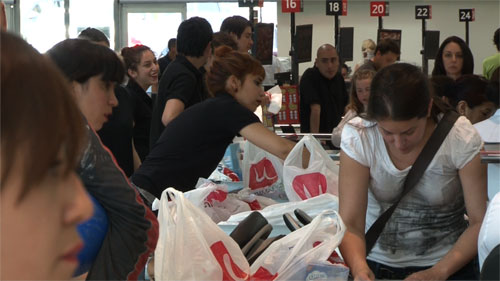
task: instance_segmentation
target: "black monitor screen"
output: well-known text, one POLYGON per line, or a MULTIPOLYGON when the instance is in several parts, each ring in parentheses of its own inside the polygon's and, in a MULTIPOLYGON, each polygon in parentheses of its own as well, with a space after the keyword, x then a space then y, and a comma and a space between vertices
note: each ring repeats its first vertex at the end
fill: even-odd
POLYGON ((307 25, 302 25, 296 26, 296 48, 297 60, 299 63, 311 61, 312 47, 312 31, 313 27, 312 23, 307 25))
POLYGON ((259 23, 255 25, 254 40, 256 41, 253 47, 252 53, 255 54, 255 58, 260 61, 264 65, 271 65, 272 63, 273 42, 274 36, 274 24, 272 23, 266 24, 268 23, 259 23))

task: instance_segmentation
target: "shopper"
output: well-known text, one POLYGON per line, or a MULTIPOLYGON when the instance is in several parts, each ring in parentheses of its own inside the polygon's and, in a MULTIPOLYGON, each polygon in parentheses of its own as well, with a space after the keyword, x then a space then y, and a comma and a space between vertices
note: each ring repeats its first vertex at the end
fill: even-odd
POLYGON ((69 94, 70 90, 64 78, 53 64, 22 39, 1 31, 1 84, 1 141, 0 230, 0 280, 69 280, 78 266, 77 255, 83 243, 78 235, 76 226, 92 216, 92 204, 80 180, 74 170, 84 146, 85 133, 83 121, 77 107, 69 94))
POLYGON ((354 72, 356 72, 359 68, 362 65, 372 58, 374 57, 376 45, 375 42, 371 39, 364 39, 362 43, 361 49, 362 53, 362 59, 356 63, 355 67, 354 68, 354 72))
POLYGON ((194 189, 199 177, 207 178, 216 168, 222 158, 226 148, 238 134, 244 137, 249 141, 284 160, 293 147, 294 143, 276 135, 265 127, 253 112, 265 98, 261 85, 265 75, 264 70, 259 62, 247 54, 235 51, 226 45, 216 49, 213 65, 207 73, 207 88, 215 97, 193 106, 189 108, 168 124, 157 143, 141 166, 132 177, 132 182, 139 187, 160 198, 162 191, 168 187, 173 187, 182 191, 194 189))
POLYGON ((154 215, 142 201, 137 191, 129 184, 128 180, 115 163, 112 156, 102 144, 93 129, 99 129, 107 119, 116 103, 113 90, 115 85, 123 80, 125 71, 122 63, 116 54, 108 48, 83 39, 67 39, 57 44, 46 53, 63 73, 71 85, 72 94, 81 112, 89 124, 87 128, 87 141, 84 153, 78 164, 77 170, 87 190, 105 209, 108 219, 109 228, 100 250, 87 276, 87 280, 130 280, 137 279, 144 266, 149 255, 154 251, 158 236, 158 223, 154 215))
POLYGON ((499 28, 494 32, 493 41, 493 42, 497 50, 496 54, 490 56, 483 60, 483 74, 486 79, 491 80, 494 72, 498 69, 500 68, 500 28, 499 28))
MULTIPOLYGON (((128 177, 132 175, 135 168, 140 165, 140 160, 133 146, 133 130, 134 126, 133 113, 134 104, 131 94, 121 85, 117 84, 114 88, 114 95, 117 99, 118 105, 114 106, 111 114, 108 119, 97 132, 102 142, 113 154, 119 166, 125 173, 128 177)), ((108 39, 104 33, 97 29, 89 27, 83 30, 77 37, 81 39, 85 39, 108 48, 110 47, 108 39)))
POLYGON ((346 112, 338 126, 333 129, 331 139, 332 143, 337 147, 340 147, 341 139, 342 132, 345 125, 352 119, 365 113, 367 107, 370 94, 370 87, 372 79, 375 75, 374 71, 368 69, 364 69, 356 72, 352 78, 353 87, 352 87, 350 92, 349 103, 346 107, 346 112))
POLYGON ((151 98, 145 91, 153 85, 158 84, 158 75, 159 67, 154 54, 148 46, 142 45, 137 45, 133 47, 126 47, 121 50, 121 54, 124 60, 129 79, 126 88, 131 95, 133 102, 133 134, 134 146, 142 163, 149 152, 149 142, 153 102, 151 98))
POLYGON ((366 258, 365 231, 376 219, 398 199, 402 191, 404 181, 412 165, 433 132, 443 113, 452 109, 439 105, 439 100, 432 100, 426 75, 413 65, 402 63, 389 66, 379 71, 372 82, 366 117, 377 122, 364 127, 356 118, 344 127, 341 145, 339 185, 339 212, 347 228, 340 250, 355 280, 393 279, 422 280, 444 280, 449 279, 464 280, 477 279, 474 258, 477 254, 477 238, 486 207, 486 167, 481 164, 480 153, 483 144, 477 132, 465 117, 459 117, 418 182, 402 200, 383 229, 375 245, 366 258), (467 211, 468 221, 463 218, 467 211))
POLYGON ((487 98, 488 81, 480 76, 470 74, 461 76, 456 82, 454 91, 450 93, 448 101, 452 107, 455 108, 458 113, 464 116, 473 124, 483 121, 493 115, 496 109, 496 105, 487 98))
POLYGON ((432 76, 441 75, 446 75, 455 80, 457 80, 461 75, 468 74, 473 74, 474 64, 473 54, 465 42, 460 38, 456 36, 450 36, 443 41, 436 56, 434 67, 432 72, 432 76))

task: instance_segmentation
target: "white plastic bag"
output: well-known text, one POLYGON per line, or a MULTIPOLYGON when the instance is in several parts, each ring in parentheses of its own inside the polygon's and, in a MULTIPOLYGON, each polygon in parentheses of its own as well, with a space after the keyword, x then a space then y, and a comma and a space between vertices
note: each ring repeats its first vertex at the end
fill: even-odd
POLYGON ((258 195, 274 199, 280 201, 287 201, 287 199, 283 184, 283 161, 277 157, 271 154, 247 141, 244 145, 244 152, 242 168, 243 168, 243 181, 244 187, 249 187, 252 193, 258 195))
POLYGON ((185 198, 199 208, 205 211, 206 214, 216 223, 227 220, 230 216, 241 212, 250 211, 251 209, 248 203, 241 200, 234 194, 228 194, 228 189, 226 185, 222 184, 216 184, 210 181, 205 181, 205 182, 193 190, 184 193, 185 198))
POLYGON ((326 193, 338 195, 338 167, 323 148, 319 142, 311 135, 306 135, 297 143, 284 161, 283 174, 283 178, 286 195, 290 201, 298 201, 317 196, 326 193), (310 159, 307 168, 302 168, 302 156, 304 145, 310 153, 310 159))
POLYGON ((159 238, 155 252, 155 280, 248 280, 249 265, 247 261, 236 242, 226 234, 202 211, 185 198, 183 193, 172 188, 168 188, 162 193, 158 218, 160 226, 159 238), (168 195, 172 200, 168 202, 168 195))
MULTIPOLYGON (((327 193, 322 195, 298 202, 288 202, 271 205, 259 211, 274 228, 284 227, 288 230, 285 225, 283 218, 283 214, 288 213, 293 214, 295 209, 300 209, 310 216, 314 218, 326 209, 338 210, 338 197, 327 193)), ((232 216, 225 222, 219 223, 219 226, 236 226, 251 213, 249 212, 243 212, 232 216)))
MULTIPOLYGON (((342 220, 336 211, 330 210, 326 210, 319 215, 309 224, 289 234, 283 238, 272 243, 259 257, 251 266, 251 280, 290 280, 298 274, 307 272, 310 265, 320 265, 329 266, 327 261, 342 240, 345 230, 345 226, 342 220)), ((324 280, 332 280, 328 278, 324 280)))
POLYGON ((276 114, 281 110, 282 104, 282 97, 283 95, 281 89, 277 84, 266 92, 270 100, 270 102, 267 108, 268 112, 271 112, 272 114, 276 114))

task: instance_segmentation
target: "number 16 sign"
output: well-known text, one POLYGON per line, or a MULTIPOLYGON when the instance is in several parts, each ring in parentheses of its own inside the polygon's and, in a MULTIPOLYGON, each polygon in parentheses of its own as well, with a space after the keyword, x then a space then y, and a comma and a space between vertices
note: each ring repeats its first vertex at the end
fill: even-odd
POLYGON ((292 13, 301 12, 301 0, 282 0, 282 13, 292 13))

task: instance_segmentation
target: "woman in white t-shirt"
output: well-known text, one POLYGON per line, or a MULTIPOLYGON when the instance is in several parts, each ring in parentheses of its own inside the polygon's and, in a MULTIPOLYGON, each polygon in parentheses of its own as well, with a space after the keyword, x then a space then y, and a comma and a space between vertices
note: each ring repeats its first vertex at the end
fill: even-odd
POLYGON ((367 116, 373 123, 357 118, 353 119, 344 127, 341 144, 339 188, 339 210, 347 228, 340 250, 352 273, 355 280, 392 279, 422 280, 471 279, 476 278, 473 259, 477 254, 477 238, 486 207, 486 169, 480 162, 479 150, 482 146, 481 138, 465 116, 458 119, 419 181, 400 203, 386 225, 370 254, 366 257, 365 232, 383 212, 395 202, 401 194, 404 180, 446 109, 431 97, 427 77, 417 67, 404 63, 389 66, 379 71, 372 81, 367 116), (468 224, 463 218, 466 211, 469 218, 468 224))

